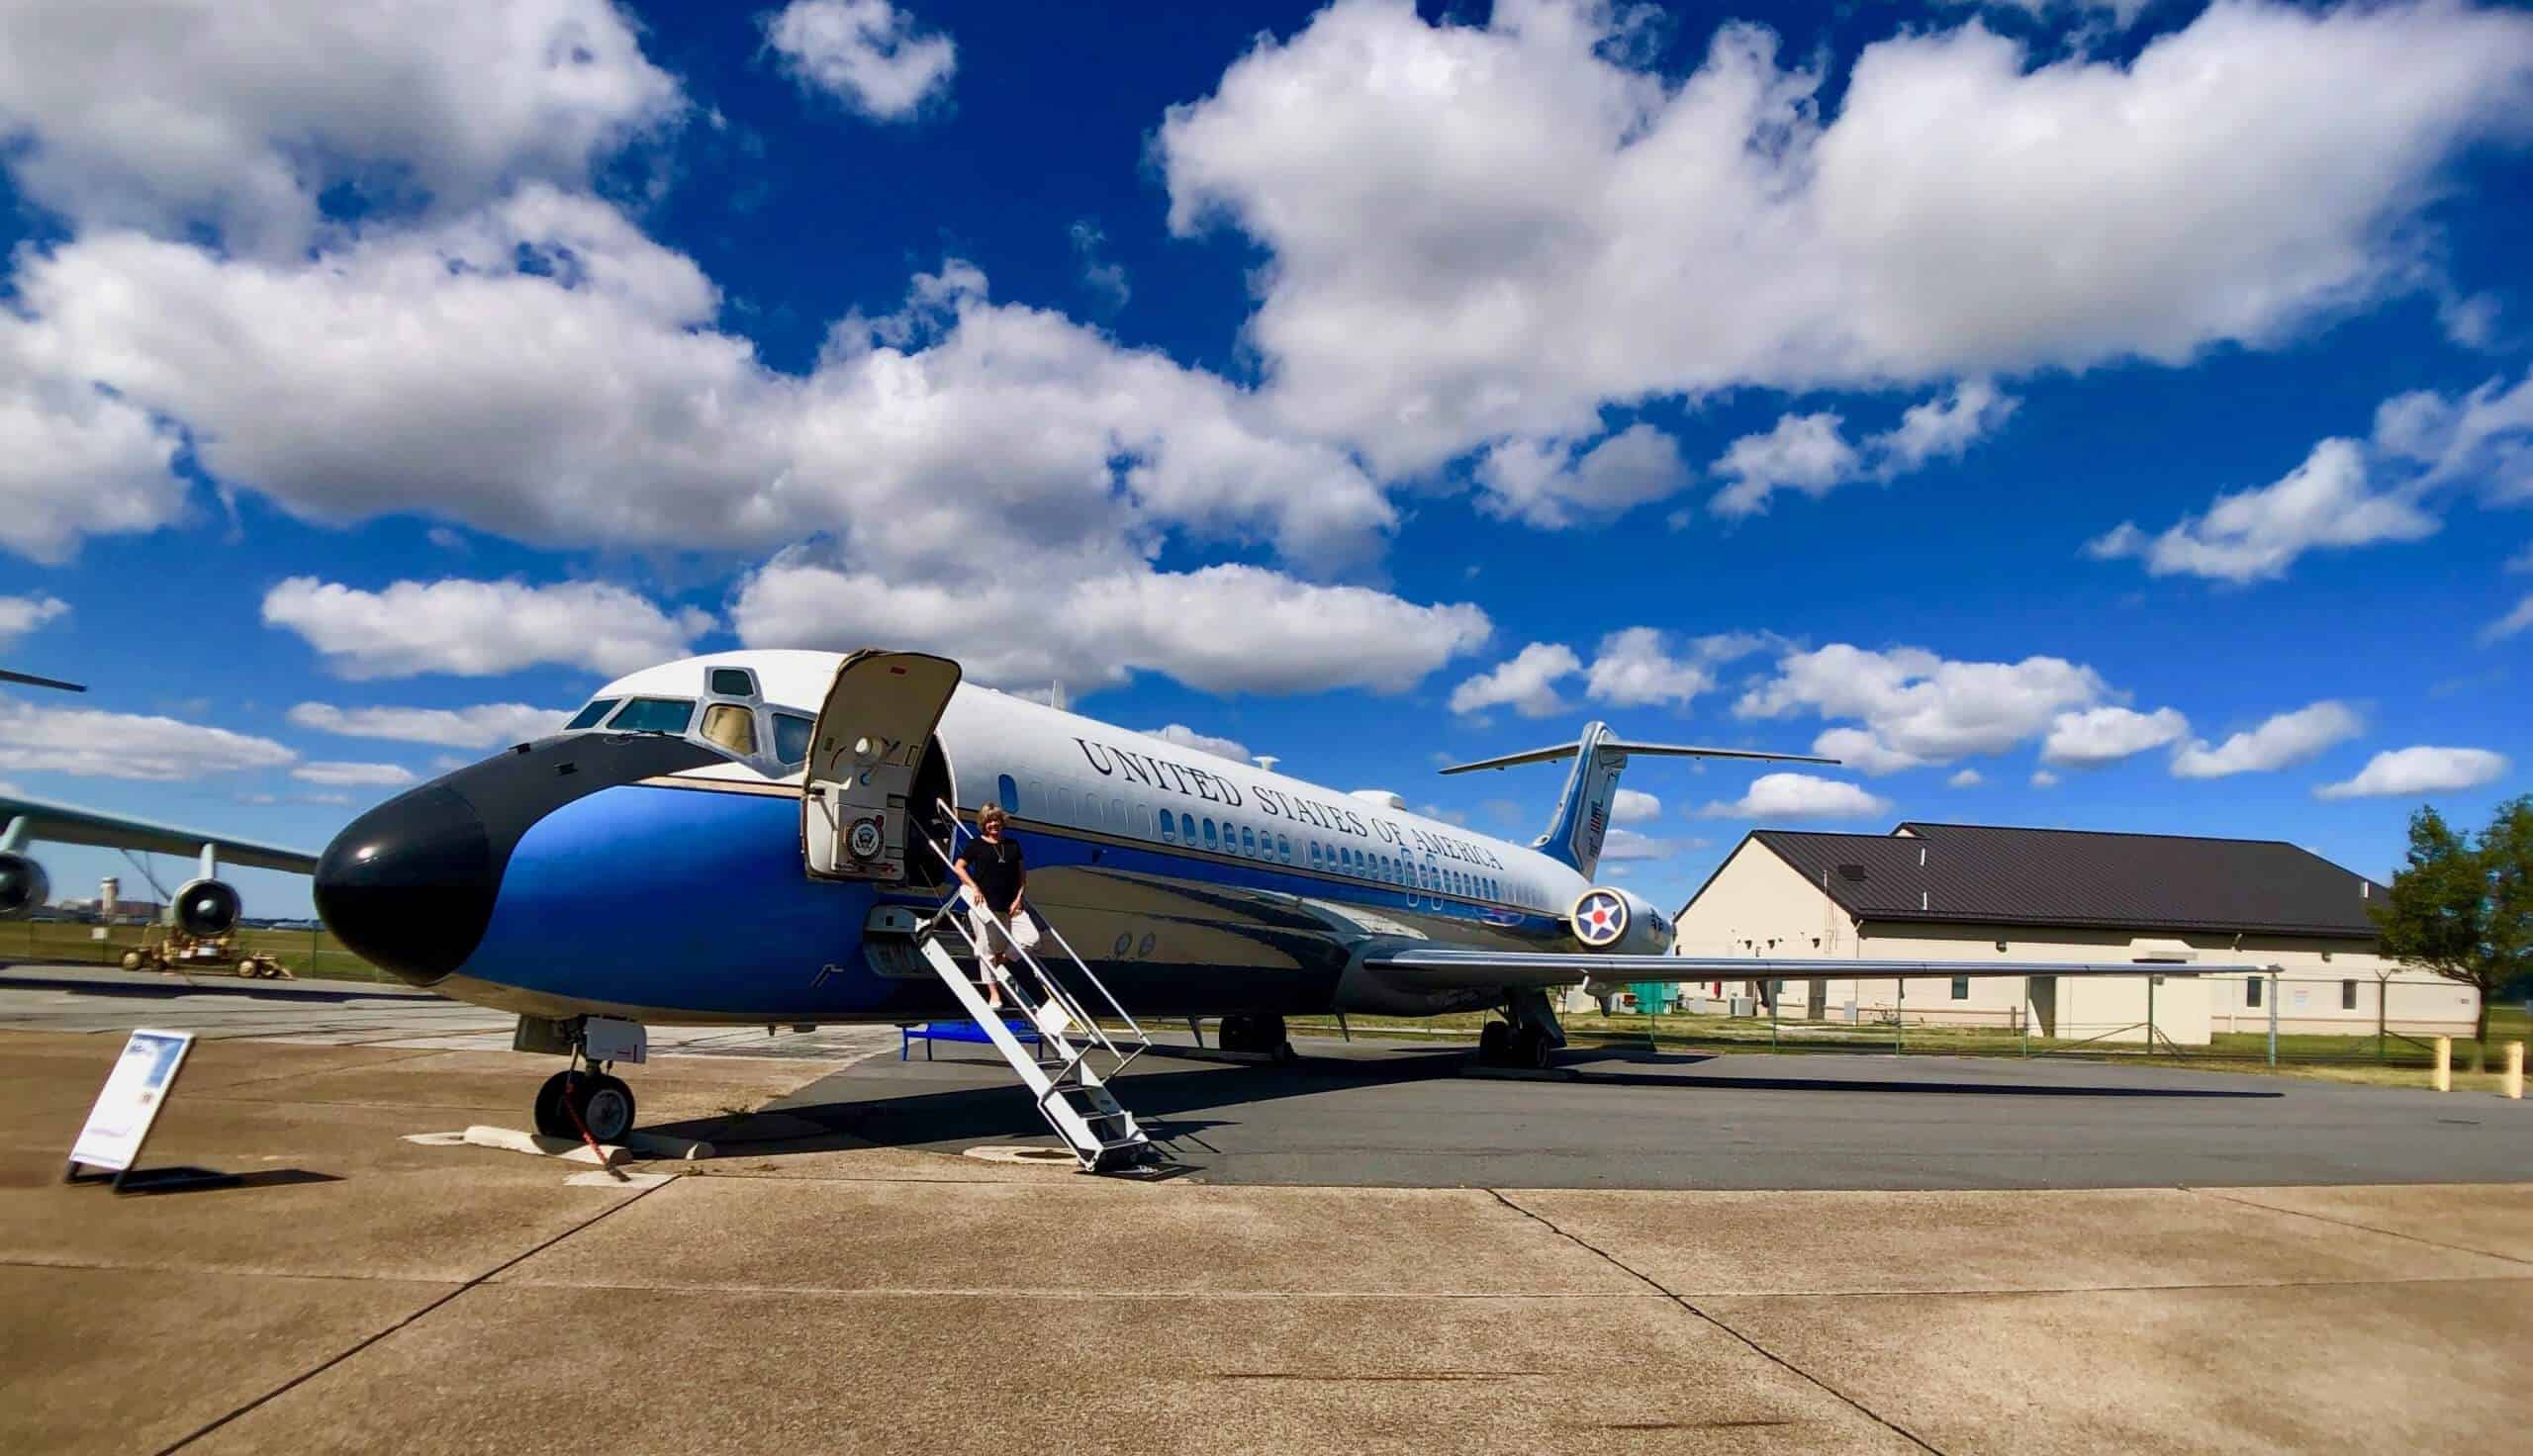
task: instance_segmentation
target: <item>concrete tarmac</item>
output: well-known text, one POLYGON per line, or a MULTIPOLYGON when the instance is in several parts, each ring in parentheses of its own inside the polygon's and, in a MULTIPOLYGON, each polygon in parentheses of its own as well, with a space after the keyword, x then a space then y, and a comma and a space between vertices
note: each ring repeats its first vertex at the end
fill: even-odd
MULTIPOLYGON (((665 1054, 635 1073, 648 1127, 708 1134, 721 1157, 636 1169, 670 1177, 587 1186, 580 1166, 473 1146, 418 1146, 405 1135, 517 1121, 544 1059, 468 1050, 216 1040, 198 1045, 146 1155, 248 1174, 239 1188, 137 1197, 59 1184, 62 1157, 120 1043, 111 1034, 0 1032, 0 1451, 508 1451, 559 1443, 628 1452, 1014 1450, 2250 1452, 2509 1447, 2533 1413, 2519 1355, 2533 1331, 2533 1184, 2048 1190, 1736 1191, 1624 1188, 1275 1186, 1229 1181, 1220 1166, 1155 1182, 1114 1182, 854 1134, 826 1098, 839 1061, 665 1054)), ((1476 1097, 1501 1146, 1548 1145, 1580 1116, 1566 1107, 1507 1121, 1497 1094, 1757 1095, 1758 1091, 1423 1079, 1476 1097)), ((841 1075, 897 1077, 899 1097, 976 1097, 972 1065, 886 1061, 841 1075)), ((1334 1123, 1383 1082, 1268 1100, 1334 1123)), ((1961 1093, 1770 1091, 1960 1107, 1961 1093)), ((2035 1093, 2022 1116, 2048 1118, 2093 1094, 2035 1093)), ((1189 1063, 1223 1090, 1255 1071, 1189 1063)), ((1184 1070, 1155 1066, 1127 1101, 1184 1070)))

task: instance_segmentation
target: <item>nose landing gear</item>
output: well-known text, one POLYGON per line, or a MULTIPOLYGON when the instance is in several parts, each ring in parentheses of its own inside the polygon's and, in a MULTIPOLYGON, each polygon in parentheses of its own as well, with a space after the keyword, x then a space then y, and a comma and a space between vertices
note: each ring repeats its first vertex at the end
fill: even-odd
POLYGON ((574 1068, 554 1074, 539 1088, 534 1105, 535 1130, 542 1136, 577 1139, 585 1128, 589 1137, 602 1143, 619 1142, 634 1127, 637 1103, 627 1083, 606 1072, 574 1068))
POLYGON ((604 1069, 619 1060, 641 1063, 647 1056, 647 1036, 640 1024, 596 1016, 554 1019, 521 1016, 514 1044, 515 1049, 569 1054, 573 1064, 546 1080, 537 1092, 532 1111, 538 1135, 575 1140, 584 1135, 599 1142, 620 1142, 635 1125, 637 1104, 629 1085, 604 1069))

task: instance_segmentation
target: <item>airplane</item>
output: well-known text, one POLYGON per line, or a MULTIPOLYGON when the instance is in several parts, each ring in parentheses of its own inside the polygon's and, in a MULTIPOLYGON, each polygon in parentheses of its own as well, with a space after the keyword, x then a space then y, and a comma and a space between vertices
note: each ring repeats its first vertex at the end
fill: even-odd
MULTIPOLYGON (((197 875, 181 886, 169 904, 170 926, 189 941, 206 945, 221 943, 235 930, 242 912, 242 896, 219 875, 220 862, 312 874, 319 857, 305 852, 0 791, 0 921, 28 918, 49 902, 50 875, 26 848, 35 841, 197 856, 197 875)), ((85 685, 0 668, 0 682, 85 693, 85 685)), ((265 957, 248 956, 239 967, 268 965, 265 957)))
MULTIPOLYGON (((1574 742, 1454 767, 1452 774, 1572 760, 1548 831, 1524 846, 1409 812, 1394 792, 1337 790, 964 682, 958 663, 928 653, 757 650, 690 657, 623 676, 596 692, 556 735, 515 746, 389 800, 351 821, 323 854, 313 882, 319 914, 345 946, 406 981, 520 1017, 516 1046, 572 1058, 535 1096, 538 1132, 611 1142, 633 1127, 634 1096, 605 1065, 643 1059, 646 1025, 809 1025, 977 1019, 1025 1078, 1025 1058, 941 948, 948 849, 987 802, 1001 805, 1027 860, 1027 901, 1115 1007, 1136 1017, 1220 1019, 1222 1048, 1290 1058, 1285 1017, 1352 1013, 1414 1016, 1492 1010, 1478 1048, 1485 1060, 1543 1067, 1566 1041, 1546 992, 1582 983, 1780 975, 2139 974, 2136 962, 1972 963, 1677 956, 1669 918, 1630 889, 1594 883, 1621 769, 1635 756, 1827 763, 1807 756, 1626 741, 1596 721, 1574 742)), ((1088 1168, 1098 1160, 1077 1125, 1068 1136, 1088 1168)), ((1032 1081, 1060 1134, 1056 1093, 1032 1081)))
MULTIPOLYGON (((235 886, 220 877, 222 863, 312 874, 321 861, 314 853, 0 791, 0 921, 29 918, 48 902, 51 884, 48 873, 27 847, 34 842, 102 847, 135 852, 196 856, 196 874, 180 886, 168 904, 167 923, 182 944, 215 949, 235 931, 242 915, 242 898, 235 886)), ((247 955, 238 961, 241 973, 261 974, 270 967, 267 957, 247 955)))

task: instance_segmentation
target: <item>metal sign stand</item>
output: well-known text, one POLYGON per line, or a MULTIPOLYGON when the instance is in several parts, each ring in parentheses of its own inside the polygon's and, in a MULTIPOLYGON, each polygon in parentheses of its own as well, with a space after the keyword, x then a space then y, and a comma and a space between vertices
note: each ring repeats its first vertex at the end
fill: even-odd
POLYGON ((141 1170, 136 1168, 147 1138, 191 1049, 194 1034, 135 1029, 90 1113, 65 1166, 64 1183, 109 1182, 116 1193, 172 1191, 239 1185, 239 1176, 191 1166, 141 1170))

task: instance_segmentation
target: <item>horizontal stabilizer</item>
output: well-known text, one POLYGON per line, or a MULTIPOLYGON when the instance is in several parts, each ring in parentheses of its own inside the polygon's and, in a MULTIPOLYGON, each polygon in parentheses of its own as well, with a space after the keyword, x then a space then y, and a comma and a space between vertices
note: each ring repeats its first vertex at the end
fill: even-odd
MULTIPOLYGON (((1835 765, 1841 761, 1823 757, 1695 746, 1655 744, 1604 739, 1597 747, 1632 756, 1656 756, 1747 760, 1835 765)), ((1577 754, 1580 743, 1568 743, 1444 768, 1440 773, 1450 774, 1561 760, 1577 754)))

